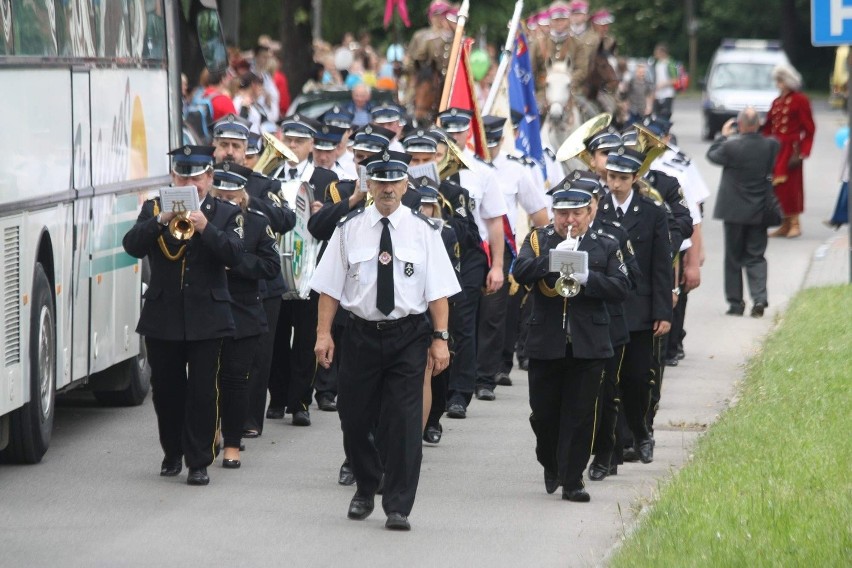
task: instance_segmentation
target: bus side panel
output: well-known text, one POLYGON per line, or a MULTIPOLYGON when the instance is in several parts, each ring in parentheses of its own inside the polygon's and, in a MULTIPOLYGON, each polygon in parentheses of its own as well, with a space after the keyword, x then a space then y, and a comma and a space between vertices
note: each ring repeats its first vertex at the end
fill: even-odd
MULTIPOLYGON (((88 377, 89 353, 89 329, 91 265, 90 248, 91 199, 86 197, 77 199, 74 208, 74 218, 75 236, 72 273, 73 277, 73 315, 72 378, 74 381, 88 377)), ((91 162, 90 85, 89 70, 73 70, 72 75, 73 103, 73 176, 75 189, 87 191, 91 188, 91 162)))
POLYGON ((22 214, 0 218, 0 253, 3 259, 3 269, 0 273, 0 317, 2 317, 2 341, 0 341, 0 417, 24 404, 23 373, 24 364, 27 360, 24 349, 24 333, 29 326, 25 324, 23 299, 22 294, 27 281, 22 264, 22 214))
POLYGON ((139 316, 141 291, 140 262, 126 254, 122 246, 122 238, 133 225, 143 201, 156 187, 146 187, 138 193, 119 195, 110 194, 98 195, 98 187, 103 184, 168 175, 168 95, 166 71, 153 70, 98 69, 91 71, 92 144, 93 148, 92 174, 96 195, 92 202, 90 251, 91 255, 91 332, 90 373, 98 372, 139 353, 139 338, 135 331, 139 316))

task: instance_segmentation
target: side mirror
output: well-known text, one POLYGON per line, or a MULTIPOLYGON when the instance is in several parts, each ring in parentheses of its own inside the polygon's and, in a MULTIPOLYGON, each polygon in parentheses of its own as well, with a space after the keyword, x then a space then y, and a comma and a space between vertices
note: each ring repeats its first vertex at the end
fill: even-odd
POLYGON ((228 65, 227 54, 221 24, 218 13, 215 9, 203 8, 197 12, 196 21, 196 27, 199 43, 206 66, 211 71, 222 71, 226 69, 228 65))

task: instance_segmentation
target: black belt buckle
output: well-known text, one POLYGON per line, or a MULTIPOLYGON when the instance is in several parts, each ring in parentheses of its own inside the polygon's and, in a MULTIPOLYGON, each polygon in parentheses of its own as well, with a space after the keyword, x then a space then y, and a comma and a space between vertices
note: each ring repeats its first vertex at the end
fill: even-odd
POLYGON ((381 320, 375 322, 376 328, 379 332, 380 331, 386 330, 394 327, 399 324, 400 320, 381 320))

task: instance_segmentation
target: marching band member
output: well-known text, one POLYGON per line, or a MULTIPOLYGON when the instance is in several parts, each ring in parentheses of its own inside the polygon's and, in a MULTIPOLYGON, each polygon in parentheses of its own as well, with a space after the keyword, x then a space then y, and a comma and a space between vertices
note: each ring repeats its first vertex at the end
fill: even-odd
POLYGON ((551 494, 561 485, 563 499, 576 502, 588 502, 591 498, 584 488, 582 476, 589 459, 594 429, 595 405, 606 359, 613 355, 609 337, 609 315, 606 308, 606 301, 619 302, 626 297, 629 283, 622 256, 616 239, 607 234, 587 231, 592 220, 592 193, 572 187, 572 181, 567 178, 552 190, 554 222, 546 228, 533 230, 526 238, 517 259, 514 274, 519 283, 532 286, 532 315, 528 323, 530 329, 525 348, 529 360, 529 395, 531 410, 530 422, 536 437, 536 456, 543 467, 546 491, 551 494), (575 243, 575 250, 587 252, 589 271, 573 275, 580 288, 574 297, 564 297, 556 290, 558 274, 549 271, 549 251, 563 247, 567 243, 575 243))
POLYGON ((144 202, 135 224, 122 239, 127 253, 136 258, 149 258, 151 278, 136 331, 145 338, 151 373, 151 383, 161 445, 165 454, 160 471, 161 476, 176 476, 182 471, 182 458, 189 469, 188 485, 208 485, 207 467, 215 459, 218 416, 217 399, 217 370, 223 339, 233 335, 235 329, 225 267, 238 265, 242 258, 242 231, 243 219, 240 209, 209 194, 213 179, 213 147, 187 145, 172 151, 172 183, 176 186, 196 186, 201 210, 189 212, 187 218, 195 233, 187 240, 179 240, 170 233, 169 225, 177 213, 161 210, 159 197, 144 202))
POLYGON ((249 207, 250 198, 245 188, 253 170, 228 162, 216 165, 212 192, 213 196, 230 202, 240 207, 243 212, 243 254, 241 262, 227 270, 228 286, 232 301, 231 306, 235 324, 234 336, 224 339, 220 359, 219 379, 221 394, 220 401, 222 432, 224 440, 223 467, 233 469, 241 467, 240 445, 248 410, 248 387, 253 363, 262 335, 269 331, 260 290, 262 283, 280 274, 280 258, 275 235, 265 215, 259 211, 249 207))

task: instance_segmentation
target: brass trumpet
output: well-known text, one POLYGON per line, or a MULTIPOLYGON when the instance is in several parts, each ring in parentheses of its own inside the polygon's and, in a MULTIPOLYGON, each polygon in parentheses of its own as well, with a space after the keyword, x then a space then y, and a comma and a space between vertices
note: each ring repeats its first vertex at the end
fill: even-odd
MULTIPOLYGON (((563 264, 560 271, 560 275, 555 284, 554 288, 559 295, 565 298, 570 298, 579 294, 581 287, 580 283, 573 272, 573 263, 569 265, 563 264)), ((568 245, 558 248, 566 250, 575 250, 579 244, 579 239, 575 239, 569 234, 567 239, 568 245)))
POLYGON ((168 227, 170 234, 176 239, 182 241, 191 239, 195 232, 195 228, 189 217, 189 212, 185 208, 182 201, 175 201, 173 208, 173 212, 177 214, 170 220, 168 227))

